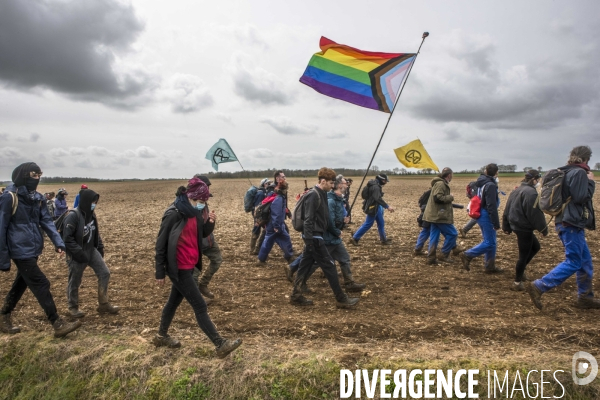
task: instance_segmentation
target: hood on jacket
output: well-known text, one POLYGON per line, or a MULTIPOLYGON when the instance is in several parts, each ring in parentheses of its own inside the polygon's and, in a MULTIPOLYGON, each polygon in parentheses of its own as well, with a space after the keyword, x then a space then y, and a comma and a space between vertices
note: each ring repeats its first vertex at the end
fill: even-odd
POLYGON ((327 193, 327 197, 328 199, 332 199, 338 201, 343 201, 345 197, 337 195, 334 191, 330 191, 328 192, 327 193))
POLYGON ((91 205, 99 199, 99 195, 94 191, 90 189, 82 189, 79 193, 80 198, 78 207, 80 211, 84 212, 86 224, 90 221, 92 217, 91 205))
POLYGON ((432 187, 438 182, 442 181, 447 184, 446 180, 440 177, 436 177, 432 179, 431 183, 431 187, 432 187))
POLYGON ((476 182, 477 182, 476 185, 478 187, 483 187, 485 184, 490 183, 494 183, 492 184, 496 185, 495 179, 494 178, 484 174, 481 174, 478 178, 476 182))

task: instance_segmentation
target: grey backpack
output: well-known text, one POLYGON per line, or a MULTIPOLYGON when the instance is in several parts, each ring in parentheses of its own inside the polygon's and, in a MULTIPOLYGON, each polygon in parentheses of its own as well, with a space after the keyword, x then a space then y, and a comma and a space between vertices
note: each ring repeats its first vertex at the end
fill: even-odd
POLYGON ((542 186, 539 201, 539 208, 545 213, 552 216, 560 215, 571 199, 571 196, 564 200, 563 195, 564 180, 566 173, 563 169, 551 169, 544 174, 542 181, 542 186))
MULTIPOLYGON (((294 210, 292 214, 292 225, 295 230, 299 232, 303 232, 304 228, 304 204, 308 194, 316 190, 312 189, 305 192, 299 199, 295 206, 294 210)), ((316 193, 318 200, 318 207, 322 206, 321 205, 321 199, 318 193, 316 193)))

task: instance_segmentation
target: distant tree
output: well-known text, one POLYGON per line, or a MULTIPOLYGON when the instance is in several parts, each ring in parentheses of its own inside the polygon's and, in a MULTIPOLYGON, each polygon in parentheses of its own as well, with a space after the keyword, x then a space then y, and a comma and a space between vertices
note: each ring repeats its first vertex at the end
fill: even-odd
POLYGON ((400 172, 400 168, 397 167, 393 169, 393 173, 396 175, 398 175, 400 172))
POLYGON ((375 165, 374 164, 371 168, 372 171, 375 172, 379 172, 379 167, 375 165))
POLYGON ((600 162, 597 162, 594 167, 594 170, 600 170, 600 162))
POLYGON ((526 172, 534 168, 530 167, 526 167, 522 170, 524 170, 524 172, 526 172))
POLYGON ((537 168, 539 172, 542 172, 543 169, 542 166, 538 166, 538 168, 537 168))

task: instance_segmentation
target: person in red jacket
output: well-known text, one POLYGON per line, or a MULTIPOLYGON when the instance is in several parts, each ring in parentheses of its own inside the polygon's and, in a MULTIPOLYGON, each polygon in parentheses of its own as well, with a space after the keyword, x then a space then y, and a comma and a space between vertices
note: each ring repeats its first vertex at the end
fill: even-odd
POLYGON ((176 348, 182 346, 178 340, 168 335, 168 330, 178 307, 185 298, 193 309, 199 326, 216 347, 216 355, 222 359, 242 344, 242 339, 229 340, 221 337, 207 312, 207 306, 192 275, 194 268, 202 269, 202 238, 207 237, 213 232, 217 214, 210 212, 206 223, 202 216, 202 212, 210 195, 208 187, 200 178, 192 178, 188 183, 187 188, 182 186, 178 188, 175 201, 168 207, 163 216, 157 240, 155 261, 156 265, 155 277, 158 285, 163 287, 165 280, 165 275, 168 275, 172 283, 171 293, 167 302, 163 309, 158 334, 153 338, 153 343, 157 346, 165 346, 176 348))

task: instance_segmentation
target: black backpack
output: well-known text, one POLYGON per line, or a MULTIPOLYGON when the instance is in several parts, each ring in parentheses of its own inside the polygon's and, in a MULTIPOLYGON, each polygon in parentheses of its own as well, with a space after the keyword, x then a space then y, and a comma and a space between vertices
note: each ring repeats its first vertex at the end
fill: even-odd
POLYGON ((428 202, 429 198, 431 194, 431 189, 430 189, 426 191, 420 196, 420 197, 418 201, 419 208, 422 210, 424 210, 428 202))
POLYGON ((266 198, 272 197, 272 200, 265 203, 261 203, 255 210, 255 214, 254 215, 255 221, 258 225, 262 227, 266 226, 270 219, 271 213, 271 206, 276 196, 274 194, 266 198))
POLYGON ((369 186, 367 185, 365 185, 362 190, 361 192, 361 196, 363 200, 367 200, 369 197, 369 186))
MULTIPOLYGON (((307 194, 315 191, 315 189, 311 189, 304 192, 298 200, 295 206, 294 210, 292 214, 292 225, 295 230, 299 232, 303 232, 304 226, 304 207, 305 199, 307 198, 307 194)), ((321 206, 321 199, 319 194, 317 192, 318 204, 317 208, 321 206)))
POLYGON ((470 199, 474 197, 477 193, 478 190, 477 183, 476 181, 471 181, 466 187, 466 193, 468 198, 470 199))
POLYGON ((566 172, 561 169, 552 169, 547 171, 542 180, 542 186, 539 199, 539 207, 543 212, 552 216, 556 216, 562 213, 567 204, 571 201, 571 196, 564 200, 562 189, 563 189, 566 172))
POLYGON ((54 223, 58 232, 62 235, 64 228, 67 215, 71 213, 71 212, 75 212, 78 214, 78 218, 80 216, 80 212, 78 208, 76 208, 67 211, 60 216, 54 223))

